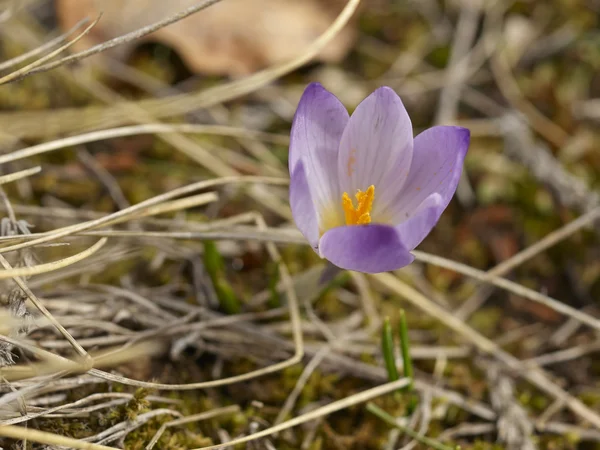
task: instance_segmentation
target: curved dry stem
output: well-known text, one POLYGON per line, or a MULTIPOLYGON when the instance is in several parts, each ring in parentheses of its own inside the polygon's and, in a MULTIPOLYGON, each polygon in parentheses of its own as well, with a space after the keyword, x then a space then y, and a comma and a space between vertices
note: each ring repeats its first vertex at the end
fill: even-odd
POLYGON ((86 442, 76 439, 63 436, 56 434, 19 426, 9 425, 0 426, 0 435, 9 438, 25 440, 36 442, 48 445, 63 447, 86 450, 114 450, 114 447, 110 447, 98 444, 86 442))
POLYGON ((194 124, 172 124, 150 123, 146 124, 115 128, 80 134, 36 145, 22 149, 0 156, 0 164, 14 161, 64 148, 82 144, 121 137, 157 133, 175 133, 208 134, 269 141, 283 145, 289 144, 289 136, 227 126, 194 124))
POLYGON ((10 74, 0 78, 0 85, 1 85, 23 78, 27 73, 31 73, 32 69, 39 67, 44 63, 72 46, 90 32, 93 27, 97 24, 100 19, 100 16, 90 24, 77 36, 72 40, 37 60, 10 74))
MULTIPOLYGON (((91 357, 81 345, 73 337, 53 316, 48 310, 39 300, 20 277, 16 276, 13 279, 18 286, 25 294, 34 305, 63 336, 68 341, 83 360, 83 369, 88 368, 91 363, 91 357)), ((0 254, 0 264, 7 270, 12 270, 11 266, 4 256, 0 254)))
POLYGON ((89 18, 84 18, 73 26, 72 28, 65 33, 31 50, 16 57, 0 63, 0 71, 6 70, 40 54, 66 41, 67 38, 84 25, 89 22, 89 18))
MULTIPOLYGON (((591 327, 600 331, 600 321, 592 316, 563 303, 549 296, 545 295, 489 272, 485 272, 449 259, 419 251, 413 251, 416 259, 426 263, 453 270, 482 282, 496 286, 520 296, 544 305, 591 327)), ((240 227, 236 229, 218 231, 196 232, 171 232, 117 231, 84 232, 79 229, 66 234, 83 234, 95 236, 114 237, 165 237, 179 239, 219 239, 258 240, 264 242, 307 244, 300 234, 295 230, 267 229, 254 229, 250 227, 240 227)), ((595 217, 594 213, 577 222, 557 237, 565 237, 582 227, 595 217)), ((19 246, 28 246, 53 236, 52 234, 44 237, 38 237, 30 241, 4 248, 0 248, 0 253, 5 252, 19 246)), ((524 255, 524 257, 531 257, 534 252, 558 241, 556 236, 552 236, 549 240, 539 247, 524 255)), ((29 238, 18 237, 22 239, 31 239, 29 238)))
MULTIPOLYGON (((16 365, 0 368, 0 375, 4 380, 14 381, 47 375, 55 377, 80 372, 85 372, 89 367, 78 362, 67 359, 22 341, 0 336, 0 341, 8 342, 15 346, 28 351, 44 360, 43 362, 31 363, 24 365, 16 365)), ((164 345, 156 340, 137 344, 127 347, 120 347, 112 349, 97 355, 91 355, 87 364, 97 367, 111 367, 130 362, 135 359, 144 356, 154 356, 164 350, 164 345)))
POLYGON ((0 280, 9 278, 20 277, 27 277, 60 269, 76 263, 92 255, 105 245, 108 239, 102 237, 99 241, 87 249, 74 255, 54 262, 36 265, 37 266, 27 266, 9 269, 0 272, 0 280))
POLYGON ((235 439, 226 443, 195 449, 193 450, 212 450, 241 444, 259 439, 265 437, 319 418, 350 407, 360 404, 407 386, 411 380, 403 378, 399 380, 381 385, 376 387, 347 397, 343 399, 336 401, 322 407, 279 424, 241 438, 235 439))
POLYGON ((6 184, 11 182, 16 181, 41 172, 41 166, 38 166, 16 172, 1 176, 0 177, 0 185, 6 184))

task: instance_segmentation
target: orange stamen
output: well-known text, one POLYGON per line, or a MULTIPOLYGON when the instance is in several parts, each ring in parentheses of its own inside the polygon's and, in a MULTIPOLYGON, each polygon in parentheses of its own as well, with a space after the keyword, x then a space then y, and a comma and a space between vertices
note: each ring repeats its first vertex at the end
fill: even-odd
POLYGON ((347 192, 344 192, 342 196, 342 205, 344 212, 346 225, 363 225, 371 223, 371 216, 370 214, 372 209, 374 198, 374 185, 370 185, 365 192, 358 190, 356 194, 357 206, 355 207, 353 202, 347 192))

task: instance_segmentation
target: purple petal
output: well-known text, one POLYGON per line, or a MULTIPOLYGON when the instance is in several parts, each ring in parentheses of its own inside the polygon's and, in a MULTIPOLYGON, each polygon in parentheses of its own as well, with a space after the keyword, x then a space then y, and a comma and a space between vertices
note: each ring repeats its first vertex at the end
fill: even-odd
POLYGON ((375 198, 373 215, 377 216, 379 211, 384 211, 400 190, 409 172, 412 156, 413 135, 411 121, 402 102, 396 93, 389 87, 383 87, 376 90, 358 105, 351 117, 341 138, 338 168, 341 192, 346 192, 353 196, 357 189, 364 190, 371 185, 375 185, 375 198))
POLYGON ((413 215, 395 228, 398 233, 401 241, 407 249, 412 250, 419 245, 422 241, 430 232, 437 222, 445 207, 441 195, 434 193, 422 202, 413 215))
POLYGON ((306 176, 303 163, 298 160, 290 181, 290 204, 293 217, 297 227, 308 241, 316 252, 319 240, 319 231, 317 215, 306 176))
POLYGON ((414 259, 401 242, 395 228, 385 225, 376 224, 363 226, 344 226, 331 229, 324 234, 319 243, 319 251, 322 256, 340 268, 368 273, 376 273, 395 270, 410 264, 414 259))
POLYGON ((341 198, 337 178, 337 166, 338 150, 341 137, 349 117, 347 110, 336 97, 317 83, 311 83, 305 90, 294 117, 290 137, 289 164, 290 176, 294 173, 295 168, 299 161, 303 161, 307 182, 310 187, 312 198, 315 203, 318 217, 324 210, 331 209, 333 205, 341 205, 341 198))
POLYGON ((438 211, 440 215, 447 206, 455 192, 462 172, 463 164, 470 140, 470 132, 466 128, 451 126, 437 126, 424 131, 415 138, 414 145, 413 158, 408 179, 393 206, 393 223, 399 224, 412 216, 425 199, 436 193, 440 195, 442 208, 438 211))

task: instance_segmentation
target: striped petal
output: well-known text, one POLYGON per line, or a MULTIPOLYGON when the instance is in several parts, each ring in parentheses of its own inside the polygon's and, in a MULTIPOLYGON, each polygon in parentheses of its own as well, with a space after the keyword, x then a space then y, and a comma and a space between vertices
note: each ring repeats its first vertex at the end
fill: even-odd
POLYGON ((413 157, 409 176, 402 190, 393 204, 393 223, 400 224, 414 215, 425 200, 433 194, 439 194, 441 205, 436 221, 447 206, 455 192, 462 173, 463 164, 470 141, 470 133, 468 129, 452 126, 437 126, 424 131, 415 138, 413 157))
POLYGON ((395 227, 403 244, 408 250, 412 250, 418 246, 431 231, 439 219, 445 207, 442 198, 439 194, 435 193, 430 196, 421 203, 412 216, 400 224, 395 227))
POLYGON ((394 91, 388 87, 382 87, 375 91, 358 105, 351 117, 341 139, 338 162, 338 173, 341 191, 353 196, 357 190, 365 190, 371 185, 375 185, 375 199, 372 216, 376 222, 378 216, 386 211, 400 190, 408 175, 411 163, 413 143, 412 125, 403 103, 394 91))
POLYGON ((347 110, 336 97, 317 83, 312 83, 306 88, 300 101, 293 121, 290 140, 289 159, 289 169, 292 176, 299 161, 303 162, 306 179, 312 196, 320 225, 325 220, 322 216, 329 213, 327 220, 335 224, 342 219, 338 217, 332 218, 330 214, 341 215, 339 184, 337 180, 337 165, 339 142, 349 117, 347 110))
POLYGON ((289 194, 292 213, 295 224, 316 252, 317 251, 319 236, 319 229, 316 209, 313 201, 302 161, 298 161, 291 176, 289 194))

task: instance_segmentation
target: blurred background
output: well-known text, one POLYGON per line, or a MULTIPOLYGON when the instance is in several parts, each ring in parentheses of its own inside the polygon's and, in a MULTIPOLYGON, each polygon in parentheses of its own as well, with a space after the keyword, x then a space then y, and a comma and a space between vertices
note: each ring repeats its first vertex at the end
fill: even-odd
POLYGON ((286 178, 289 128, 300 96, 308 83, 318 80, 351 110, 381 84, 390 86, 402 97, 417 133, 435 124, 469 127, 473 138, 457 195, 420 249, 466 266, 420 261, 384 278, 343 273, 320 285, 324 263, 292 234, 286 186, 226 184, 151 212, 149 205, 120 223, 108 222, 85 236, 74 235, 5 254, 12 267, 31 267, 84 251, 104 236, 110 239, 96 253, 71 265, 23 279, 41 304, 107 373, 62 374, 50 356, 24 348, 26 343, 51 354, 72 358, 79 352, 19 285, 2 280, 0 363, 0 443, 8 448, 55 448, 51 442, 3 438, 1 425, 18 425, 72 439, 122 448, 186 449, 224 443, 308 414, 306 423, 234 448, 329 449, 461 448, 466 449, 600 449, 600 344, 597 322, 600 317, 600 247, 598 242, 600 206, 600 1, 592 0, 363 0, 345 26, 310 60, 287 69, 272 69, 309 53, 348 3, 342 0, 223 0, 157 31, 49 70, 20 77, 9 75, 71 41, 47 63, 122 36, 202 3, 196 0, 0 0, 0 138, 1 176, 40 166, 42 171, 0 183, 3 247, 20 242, 14 237, 87 223, 201 180, 248 175, 286 178), (406 309, 416 381, 415 391, 378 396, 374 402, 400 421, 394 427, 353 402, 355 394, 390 380, 381 351, 381 327, 388 316, 395 329, 401 308, 406 309), (479 285, 464 266, 496 274, 553 299, 584 316, 586 325, 554 305, 529 299, 525 294, 479 285), (126 379, 175 384, 200 383, 249 373, 292 358, 286 367, 237 382, 184 391, 133 383, 126 379), (266 245, 262 226, 277 228, 278 246, 266 245), (279 262, 290 272, 300 317, 294 318, 295 304, 279 262), (319 409, 333 401, 350 401, 331 416, 319 409), (293 360, 302 331, 304 359, 293 360), (145 341, 153 344, 127 354, 127 349, 145 341), (166 134, 160 123, 179 127, 166 134), (170 423, 183 417, 191 418, 187 424, 170 423), (103 352, 126 352, 112 359, 103 352))

